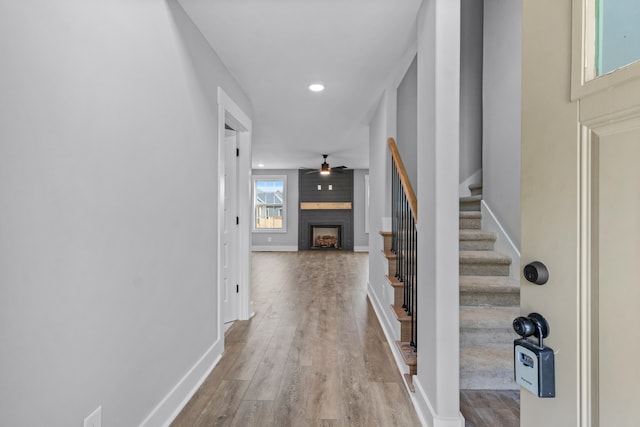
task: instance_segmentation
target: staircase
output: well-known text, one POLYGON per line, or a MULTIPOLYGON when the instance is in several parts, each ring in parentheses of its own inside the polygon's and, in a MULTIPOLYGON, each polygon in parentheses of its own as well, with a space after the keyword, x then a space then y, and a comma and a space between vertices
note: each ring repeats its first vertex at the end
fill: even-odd
POLYGON ((409 368, 409 373, 404 375, 405 380, 410 391, 415 392, 415 388, 412 381, 412 376, 417 374, 417 354, 414 347, 411 346, 412 336, 412 323, 414 319, 408 315, 403 307, 405 296, 405 292, 404 283, 397 278, 396 271, 396 262, 397 256, 392 251, 392 232, 381 231, 380 234, 383 238, 383 253, 388 265, 388 273, 385 277, 388 284, 393 288, 394 303, 390 306, 396 318, 400 323, 400 340, 395 342, 402 357, 404 362, 409 368))
POLYGON ((460 389, 485 389, 498 390, 519 389, 513 378, 513 341, 516 337, 511 326, 512 320, 520 315, 520 305, 519 283, 509 278, 511 258, 494 251, 495 234, 481 230, 481 213, 482 185, 470 185, 471 196, 460 198, 460 236, 459 240, 460 296, 460 389))

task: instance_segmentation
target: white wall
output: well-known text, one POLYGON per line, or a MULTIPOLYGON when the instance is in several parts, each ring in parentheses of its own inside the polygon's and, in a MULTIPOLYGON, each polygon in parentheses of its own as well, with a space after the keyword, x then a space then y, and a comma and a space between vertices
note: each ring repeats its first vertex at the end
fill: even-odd
POLYGON ((397 133, 398 137, 396 143, 406 170, 414 192, 417 191, 418 184, 417 177, 417 144, 418 146, 417 133, 417 58, 414 58, 412 62, 397 89, 397 133))
POLYGON ((418 16, 418 142, 417 160, 421 166, 418 170, 418 266, 418 374, 415 381, 422 411, 427 419, 427 425, 444 426, 463 426, 464 422, 459 412, 459 332, 458 205, 460 120, 460 0, 424 0, 418 16))
POLYGON ((483 51, 483 0, 461 0, 461 32, 460 97, 460 159, 459 182, 463 182, 472 176, 482 168, 482 85, 483 51))
MULTIPOLYGON (((272 250, 278 249, 283 250, 298 251, 298 224, 299 202, 299 178, 297 169, 275 170, 254 169, 251 173, 255 176, 264 175, 287 175, 286 204, 286 232, 252 232, 252 246, 256 249, 264 249, 268 247, 272 250)), ((249 212, 249 221, 253 221, 252 212, 249 212)))
POLYGON ((354 169, 354 187, 353 214, 354 222, 353 226, 354 234, 354 250, 363 250, 369 247, 369 233, 365 232, 365 212, 366 208, 365 179, 365 175, 369 175, 369 170, 365 169, 354 169))
POLYGON ((193 366, 195 370, 170 401, 184 398, 194 379, 202 375, 221 349, 215 293, 216 274, 217 126, 216 88, 219 84, 250 115, 251 103, 174 1, 78 0, 55 2, 34 0, 2 3, 0 7, 0 168, 0 359, 3 374, 0 383, 0 426, 76 426, 99 405, 103 405, 103 426, 138 426, 193 366), (201 356, 206 366, 196 365, 201 356))
POLYGON ((521 125, 521 22, 522 0, 484 0, 484 33, 483 102, 484 117, 483 122, 483 198, 486 203, 517 248, 520 248, 520 147, 521 125))
POLYGON ((388 137, 395 137, 396 127, 396 111, 397 101, 395 88, 385 90, 377 107, 371 119, 369 128, 370 140, 369 152, 370 156, 369 167, 370 185, 369 264, 369 283, 368 292, 373 304, 380 310, 378 314, 384 329, 394 337, 399 340, 399 323, 388 317, 392 315, 389 308, 393 301, 393 296, 384 277, 388 272, 386 261, 382 255, 383 241, 379 231, 391 231, 390 224, 391 208, 391 193, 390 156, 387 141, 388 137))

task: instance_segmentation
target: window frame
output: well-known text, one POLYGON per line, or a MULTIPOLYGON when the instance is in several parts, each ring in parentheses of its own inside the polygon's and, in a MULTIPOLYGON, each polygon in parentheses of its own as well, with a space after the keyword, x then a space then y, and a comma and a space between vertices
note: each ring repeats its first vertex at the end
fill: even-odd
POLYGON ((287 233, 287 175, 252 175, 252 232, 259 233, 287 233), (262 181, 276 181, 284 183, 282 193, 283 193, 282 214, 282 228, 256 228, 257 223, 256 212, 257 205, 256 190, 257 183, 262 181))

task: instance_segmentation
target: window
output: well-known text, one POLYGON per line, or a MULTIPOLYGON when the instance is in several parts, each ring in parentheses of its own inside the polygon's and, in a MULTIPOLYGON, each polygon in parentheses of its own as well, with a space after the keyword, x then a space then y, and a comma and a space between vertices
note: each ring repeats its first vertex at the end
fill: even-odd
POLYGON ((597 0, 596 5, 596 59, 597 75, 605 74, 640 59, 640 27, 638 23, 640 16, 640 4, 635 0, 597 0))
POLYGON ((278 176, 253 176, 253 195, 254 207, 253 212, 254 216, 253 225, 253 231, 272 231, 286 232, 286 226, 285 213, 286 205, 285 201, 286 187, 286 175, 278 176))

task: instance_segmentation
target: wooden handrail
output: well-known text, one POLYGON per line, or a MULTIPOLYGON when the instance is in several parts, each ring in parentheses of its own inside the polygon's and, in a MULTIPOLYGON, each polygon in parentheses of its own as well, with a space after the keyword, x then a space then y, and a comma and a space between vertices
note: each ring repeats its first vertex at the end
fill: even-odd
POLYGON ((396 167, 411 210, 417 223, 418 214, 417 205, 417 200, 399 152, 394 138, 388 138, 388 143, 392 156, 393 161, 396 167))

